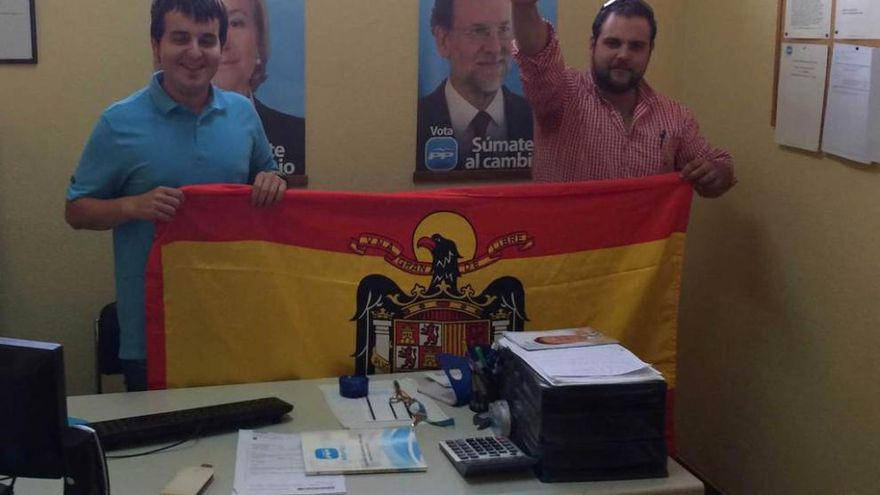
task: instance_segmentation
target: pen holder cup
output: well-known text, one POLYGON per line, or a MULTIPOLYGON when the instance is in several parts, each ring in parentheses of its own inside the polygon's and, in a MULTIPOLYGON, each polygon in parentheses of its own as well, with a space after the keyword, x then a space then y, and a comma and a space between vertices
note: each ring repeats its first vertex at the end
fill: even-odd
POLYGON ((498 389, 496 381, 489 369, 471 360, 471 369, 472 387, 471 394, 470 409, 475 412, 485 412, 489 410, 489 404, 498 398, 498 389))

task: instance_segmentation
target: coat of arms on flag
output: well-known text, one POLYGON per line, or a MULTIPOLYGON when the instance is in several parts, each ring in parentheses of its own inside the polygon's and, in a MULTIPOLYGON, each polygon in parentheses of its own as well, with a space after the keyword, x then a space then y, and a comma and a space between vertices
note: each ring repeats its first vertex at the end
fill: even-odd
MULTIPOLYGON (((489 345, 504 331, 522 331, 526 320, 525 293, 522 283, 513 276, 502 276, 490 282, 480 293, 470 285, 460 286, 460 277, 500 260, 507 248, 530 249, 533 241, 526 232, 508 233, 489 243, 483 256, 464 260, 455 241, 436 232, 428 236, 422 236, 415 240, 415 253, 428 252, 431 260, 406 259, 396 241, 372 234, 360 234, 351 244, 351 250, 363 255, 369 250, 382 251, 388 263, 402 271, 431 277, 427 287, 418 284, 406 292, 390 278, 380 274, 371 274, 361 280, 357 292, 357 307, 353 320, 357 320, 357 344, 354 356, 356 373, 373 373, 376 368, 388 372, 438 368, 437 354, 442 353, 464 355, 468 347, 477 344, 489 345)), ((466 218, 451 212, 436 212, 423 219, 414 231, 418 233, 434 226, 459 227, 456 231, 467 240, 475 237, 466 218)))

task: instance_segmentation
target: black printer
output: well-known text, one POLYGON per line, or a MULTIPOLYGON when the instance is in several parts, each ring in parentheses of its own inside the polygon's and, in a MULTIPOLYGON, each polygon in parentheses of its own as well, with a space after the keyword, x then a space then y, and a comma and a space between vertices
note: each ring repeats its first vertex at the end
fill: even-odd
POLYGON ((600 384, 552 385, 508 348, 501 348, 496 372, 501 399, 508 402, 511 419, 510 438, 528 454, 539 459, 535 469, 540 480, 545 482, 614 480, 663 477, 668 476, 665 434, 666 394, 667 384, 658 373, 657 378, 628 383, 600 384))

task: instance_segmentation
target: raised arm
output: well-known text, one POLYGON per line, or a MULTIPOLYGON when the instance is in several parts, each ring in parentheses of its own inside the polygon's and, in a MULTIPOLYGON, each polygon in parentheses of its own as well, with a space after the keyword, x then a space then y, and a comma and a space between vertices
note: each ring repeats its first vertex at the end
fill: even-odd
POLYGON ((549 32, 547 26, 543 21, 537 9, 537 0, 511 0, 513 15, 514 32, 518 48, 523 54, 531 56, 536 54, 542 50, 547 44, 549 36, 549 32))
POLYGON ((515 56, 520 68, 520 75, 525 95, 528 100, 537 123, 545 132, 555 130, 558 126, 560 121, 559 117, 566 107, 568 100, 576 89, 575 82, 581 72, 567 70, 553 25, 542 18, 537 7, 537 0, 511 0, 513 13, 514 33, 517 43, 515 56))

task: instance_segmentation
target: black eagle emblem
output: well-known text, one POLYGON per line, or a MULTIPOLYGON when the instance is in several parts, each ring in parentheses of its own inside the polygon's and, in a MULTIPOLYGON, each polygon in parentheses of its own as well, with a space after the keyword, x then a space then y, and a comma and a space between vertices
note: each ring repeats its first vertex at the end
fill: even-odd
MULTIPOLYGON (((391 372, 435 367, 430 354, 433 350, 420 349, 424 360, 413 366, 395 366, 395 351, 398 358, 414 359, 418 343, 397 350, 395 329, 402 320, 412 326, 423 322, 435 332, 438 324, 447 324, 468 325, 468 339, 473 340, 476 333, 470 331, 477 328, 485 328, 485 343, 489 345, 502 331, 522 331, 527 317, 525 309, 525 295, 522 283, 514 277, 504 276, 495 279, 478 295, 470 285, 459 287, 461 255, 453 241, 435 233, 430 237, 421 237, 416 245, 431 252, 431 279, 427 288, 417 285, 407 292, 389 277, 378 274, 368 275, 359 282, 356 298, 356 311, 351 320, 356 322, 356 344, 353 356, 356 374, 372 374, 377 366, 391 372)), ((451 342, 447 335, 443 349, 462 349, 473 342, 451 342)), ((432 332, 429 339, 437 339, 432 332)))

